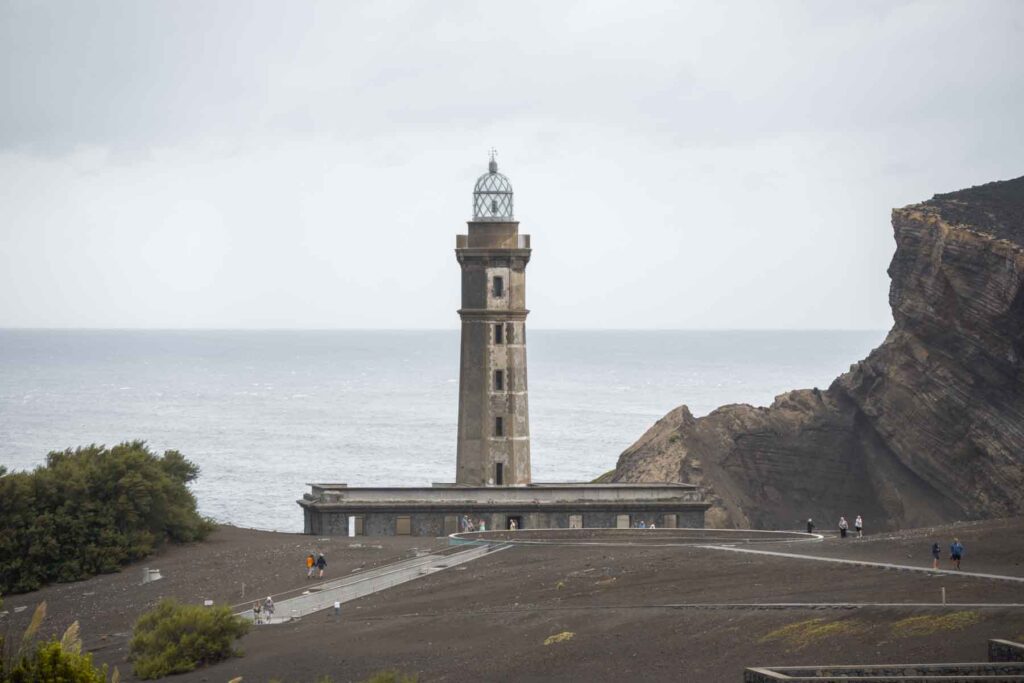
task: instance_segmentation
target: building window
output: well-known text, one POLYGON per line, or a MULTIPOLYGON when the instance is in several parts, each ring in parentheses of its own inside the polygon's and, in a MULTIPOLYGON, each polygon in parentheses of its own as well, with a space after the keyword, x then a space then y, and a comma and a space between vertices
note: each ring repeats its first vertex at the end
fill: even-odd
POLYGON ((494 373, 494 387, 495 391, 504 391, 505 387, 505 375, 504 370, 496 370, 494 373))
POLYGON ((504 484, 503 470, 504 471, 503 463, 496 463, 495 468, 495 483, 500 486, 504 484))
POLYGON ((578 529, 583 528, 583 514, 570 514, 568 519, 570 529, 578 529))
POLYGON ((411 516, 396 516, 396 535, 411 535, 411 516))
POLYGON ((494 436, 499 437, 504 437, 504 424, 503 417, 497 416, 494 420, 494 436))
POLYGON ((492 280, 492 292, 494 297, 499 298, 504 297, 504 282, 503 277, 499 276, 495 276, 492 280))
POLYGON ((494 325, 494 344, 504 344, 504 325, 500 323, 494 325))

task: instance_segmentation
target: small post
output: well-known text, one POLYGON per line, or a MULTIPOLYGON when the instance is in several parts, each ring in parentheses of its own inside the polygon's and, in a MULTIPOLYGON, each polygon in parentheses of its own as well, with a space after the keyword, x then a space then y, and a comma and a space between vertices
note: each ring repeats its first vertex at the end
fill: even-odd
POLYGON ((946 591, 945 587, 941 587, 941 595, 942 603, 944 606, 947 602, 946 597, 946 591))
POLYGON ((333 605, 335 621, 338 621, 340 618, 340 611, 341 605, 340 601, 335 601, 333 605))
POLYGON ((245 595, 245 582, 241 582, 241 598, 244 599, 245 595))

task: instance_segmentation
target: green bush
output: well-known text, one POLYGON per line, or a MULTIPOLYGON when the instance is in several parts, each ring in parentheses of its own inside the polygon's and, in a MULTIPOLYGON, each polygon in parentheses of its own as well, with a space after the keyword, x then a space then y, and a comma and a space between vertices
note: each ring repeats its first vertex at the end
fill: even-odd
POLYGON ((135 440, 109 449, 97 445, 48 454, 46 465, 29 472, 8 473, 0 467, 0 592, 26 592, 54 581, 71 581, 117 570, 120 566, 147 556, 165 541, 186 542, 203 539, 214 526, 196 512, 196 501, 186 485, 198 476, 199 468, 174 450, 157 457, 143 442, 135 440))
POLYGON ((172 599, 164 599, 152 610, 143 615, 135 624, 130 646, 134 672, 141 679, 159 678, 171 674, 191 671, 198 667, 207 665, 240 655, 233 647, 234 641, 249 632, 250 623, 243 618, 235 616, 228 607, 206 607, 182 604, 172 599))
POLYGON ((65 650, 58 640, 37 644, 29 653, 25 655, 8 671, 3 671, 0 663, 0 680, 4 683, 37 683, 41 682, 68 683, 106 683, 106 668, 98 669, 92 664, 92 655, 65 650))
MULTIPOLYGON (((61 639, 38 643, 33 641, 46 615, 46 602, 37 606, 31 622, 23 635, 16 651, 9 651, 4 637, 0 636, 0 683, 107 683, 107 667, 97 668, 93 665, 91 654, 83 654, 78 622, 74 622, 66 631, 61 639)), ((119 674, 115 667, 110 683, 119 683, 119 674)))

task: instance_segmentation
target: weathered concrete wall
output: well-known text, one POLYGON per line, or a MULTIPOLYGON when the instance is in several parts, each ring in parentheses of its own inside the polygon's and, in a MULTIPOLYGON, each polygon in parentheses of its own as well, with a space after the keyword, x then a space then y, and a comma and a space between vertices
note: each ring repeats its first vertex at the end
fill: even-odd
POLYGON ((494 505, 501 504, 523 509, 531 504, 560 504, 563 508, 581 503, 607 503, 606 507, 633 507, 643 502, 658 507, 674 507, 678 503, 707 504, 702 491, 697 487, 683 484, 657 483, 642 484, 626 483, 596 484, 582 483, 540 483, 519 487, 479 487, 440 485, 429 487, 403 487, 351 488, 344 484, 311 484, 311 493, 306 495, 300 505, 338 503, 394 506, 398 504, 441 504, 448 508, 472 506, 479 504, 494 505))
POLYGON ((744 673, 744 683, 771 683, 788 680, 815 681, 822 683, 866 683, 883 681, 899 681, 903 683, 926 683, 940 677, 942 681, 950 683, 968 683, 979 680, 977 676, 992 677, 984 679, 995 682, 1017 680, 1024 672, 1024 666, 1010 663, 958 663, 953 664, 881 665, 795 667, 757 668, 747 669, 744 673))
POLYGON ((988 647, 988 657, 990 662, 1024 662, 1024 643, 1010 641, 1004 640, 995 639, 989 640, 988 647))
POLYGON ((459 312, 462 320, 456 482, 465 485, 498 484, 497 465, 502 465, 501 486, 527 485, 531 478, 525 342, 525 269, 530 257, 527 236, 518 234, 518 222, 471 221, 468 225, 468 234, 458 236, 456 254, 462 270, 462 306, 459 312), (495 383, 495 370, 504 372, 504 385, 500 389, 495 383), (494 277, 502 278, 501 292, 495 292, 494 277), (502 434, 497 434, 495 424, 498 417, 502 418, 502 434), (502 338, 497 337, 496 328, 500 328, 502 338))
MULTIPOLYGON (((569 528, 570 515, 582 515, 584 528, 614 528, 619 514, 630 514, 631 527, 641 520, 648 524, 653 521, 658 527, 666 527, 666 515, 676 515, 678 527, 703 528, 703 511, 672 508, 633 510, 592 510, 570 509, 547 511, 489 510, 475 507, 417 510, 372 510, 328 511, 305 507, 306 533, 326 536, 348 536, 348 515, 363 517, 363 536, 390 536, 396 534, 398 517, 410 516, 410 536, 445 536, 445 521, 454 517, 460 523, 464 516, 471 520, 476 528, 482 519, 490 530, 508 528, 508 520, 513 517, 520 519, 520 529, 551 528, 569 528)), ((456 530, 465 530, 458 526, 456 530)))

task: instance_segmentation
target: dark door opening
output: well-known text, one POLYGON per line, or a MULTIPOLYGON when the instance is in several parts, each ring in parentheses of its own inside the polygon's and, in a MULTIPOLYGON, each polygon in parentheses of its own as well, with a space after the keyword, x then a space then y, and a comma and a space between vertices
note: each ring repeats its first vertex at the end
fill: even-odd
POLYGON ((495 481, 496 485, 503 485, 503 463, 496 463, 495 468, 495 481))
POLYGON ((514 529, 523 529, 523 518, 520 516, 508 516, 506 522, 506 528, 510 530, 513 528, 513 522, 515 525, 514 529))

